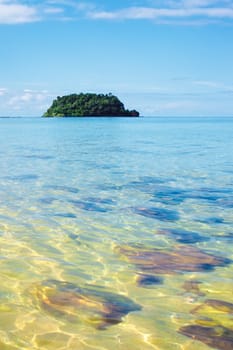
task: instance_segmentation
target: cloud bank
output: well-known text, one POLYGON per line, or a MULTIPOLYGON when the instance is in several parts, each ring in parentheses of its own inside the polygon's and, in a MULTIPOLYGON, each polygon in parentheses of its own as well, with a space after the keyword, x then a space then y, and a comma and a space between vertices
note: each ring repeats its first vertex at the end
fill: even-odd
POLYGON ((55 97, 55 95, 44 89, 39 90, 33 89, 25 89, 17 91, 9 88, 0 87, 0 104, 2 109, 1 114, 3 116, 13 116, 17 115, 24 116, 42 115, 45 110, 47 109, 51 102, 55 97))
POLYGON ((100 6, 98 3, 84 1, 62 0, 27 1, 25 0, 0 0, 0 24, 16 24, 33 22, 37 21, 60 20, 70 19, 73 20, 106 20, 110 21, 123 20, 151 20, 160 23, 179 23, 183 24, 208 23, 213 23, 232 22, 233 18, 233 5, 232 0, 223 0, 219 1, 215 0, 172 0, 156 1, 154 0, 134 1, 133 4, 140 4, 129 7, 121 8, 112 7, 110 3, 106 1, 105 5, 100 6))

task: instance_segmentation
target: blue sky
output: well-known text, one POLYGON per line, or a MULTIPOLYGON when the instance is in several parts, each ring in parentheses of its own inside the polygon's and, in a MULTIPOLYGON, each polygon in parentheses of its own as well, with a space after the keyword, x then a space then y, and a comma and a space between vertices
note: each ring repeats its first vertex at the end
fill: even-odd
POLYGON ((119 96, 128 108, 137 108, 143 115, 168 116, 233 116, 233 0, 216 1, 212 0, 117 0, 92 0, 88 1, 68 0, 0 0, 0 116, 39 116, 46 110, 56 96, 76 92, 95 92, 106 93, 111 92, 119 96))

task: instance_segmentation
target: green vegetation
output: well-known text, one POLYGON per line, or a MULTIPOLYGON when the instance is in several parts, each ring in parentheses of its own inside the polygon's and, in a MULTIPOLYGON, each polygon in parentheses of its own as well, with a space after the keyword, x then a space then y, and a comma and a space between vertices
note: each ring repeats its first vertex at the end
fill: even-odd
POLYGON ((59 96, 53 101, 52 105, 43 116, 46 117, 70 117, 93 116, 125 116, 138 117, 139 113, 135 110, 130 111, 130 110, 125 109, 124 104, 115 96, 111 94, 103 95, 105 94, 83 93, 79 94, 73 94, 61 97, 59 96))

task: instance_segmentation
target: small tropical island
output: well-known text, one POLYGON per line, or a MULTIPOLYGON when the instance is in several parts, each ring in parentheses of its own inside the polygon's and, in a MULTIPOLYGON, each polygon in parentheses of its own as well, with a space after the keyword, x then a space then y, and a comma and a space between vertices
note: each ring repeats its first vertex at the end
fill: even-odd
POLYGON ((80 93, 81 94, 72 94, 60 97, 60 95, 54 100, 52 104, 44 114, 43 117, 93 117, 98 116, 107 117, 139 117, 139 112, 135 110, 131 110, 125 109, 124 105, 119 99, 119 98, 111 94, 80 93))

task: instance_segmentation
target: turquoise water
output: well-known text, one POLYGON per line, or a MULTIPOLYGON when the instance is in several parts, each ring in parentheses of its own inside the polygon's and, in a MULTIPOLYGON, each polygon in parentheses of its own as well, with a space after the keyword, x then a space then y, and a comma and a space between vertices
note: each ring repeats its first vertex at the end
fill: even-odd
POLYGON ((52 119, 32 118, 4 119, 0 120, 1 137, 0 142, 0 271, 1 275, 0 298, 0 349, 80 349, 127 349, 191 350, 216 348, 227 350, 233 347, 233 327, 231 315, 233 307, 232 259, 233 223, 233 118, 116 118, 52 119))

